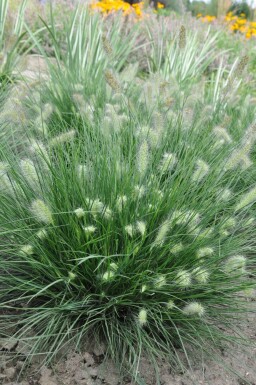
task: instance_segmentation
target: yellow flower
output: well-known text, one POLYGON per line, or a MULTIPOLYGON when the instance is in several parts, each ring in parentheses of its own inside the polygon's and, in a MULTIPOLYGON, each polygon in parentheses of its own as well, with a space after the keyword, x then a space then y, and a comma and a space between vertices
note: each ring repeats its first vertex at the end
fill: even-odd
POLYGON ((164 4, 163 4, 160 2, 157 3, 157 8, 160 9, 164 8, 165 7, 164 4))
POLYGON ((207 15, 205 17, 201 17, 201 21, 205 23, 209 23, 213 22, 216 18, 215 16, 207 15))
POLYGON ((97 10, 105 14, 121 11, 123 12, 123 15, 128 15, 134 12, 139 18, 143 16, 142 8, 143 8, 144 3, 142 2, 131 6, 130 4, 122 0, 104 0, 93 3, 89 7, 93 10, 97 10))
POLYGON ((243 25, 246 24, 247 20, 245 19, 238 19, 237 22, 239 25, 243 25))

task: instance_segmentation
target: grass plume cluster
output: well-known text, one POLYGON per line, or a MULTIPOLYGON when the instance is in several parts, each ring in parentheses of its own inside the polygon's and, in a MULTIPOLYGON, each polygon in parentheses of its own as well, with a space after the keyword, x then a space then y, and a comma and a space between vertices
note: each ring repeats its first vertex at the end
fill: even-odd
MULTIPOLYGON (((247 142, 254 143, 256 136, 253 118, 255 110, 250 98, 234 100, 227 92, 221 73, 206 83, 186 70, 193 55, 191 46, 187 47, 186 39, 190 37, 183 26, 174 43, 175 65, 167 68, 167 61, 156 73, 150 70, 144 79, 138 78, 136 65, 128 66, 112 58, 124 56, 120 43, 118 22, 109 33, 110 40, 93 18, 90 22, 92 34, 88 37, 85 33, 89 15, 75 12, 70 16, 65 57, 59 52, 55 31, 50 31, 55 44, 56 64, 49 63, 49 80, 34 86, 33 91, 20 99, 26 117, 18 127, 2 113, 0 121, 3 132, 12 132, 15 137, 10 137, 0 146, 0 279, 0 330, 3 335, 12 323, 17 328, 14 337, 30 345, 31 353, 47 353, 47 360, 51 360, 64 344, 72 342, 79 348, 89 334, 106 341, 109 355, 136 377, 136 370, 142 354, 148 354, 152 361, 159 355, 178 361, 177 345, 187 353, 187 344, 206 350, 236 338, 220 331, 223 324, 232 328, 233 321, 248 310, 247 291, 255 287, 254 267, 255 210, 256 194, 255 154, 247 142), (96 55, 87 63, 84 46, 96 55)), ((30 32, 36 46, 46 55, 37 38, 30 32)), ((234 85, 237 75, 234 70, 230 76, 234 85)))

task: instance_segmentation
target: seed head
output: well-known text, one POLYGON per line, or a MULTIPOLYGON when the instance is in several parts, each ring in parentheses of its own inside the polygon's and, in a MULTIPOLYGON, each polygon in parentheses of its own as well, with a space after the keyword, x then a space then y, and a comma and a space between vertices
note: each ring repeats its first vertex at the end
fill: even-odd
POLYGON ((150 129, 148 132, 148 138, 151 148, 153 148, 157 147, 160 142, 161 138, 161 135, 160 137, 158 131, 154 130, 155 129, 150 129))
POLYGON ((191 275, 188 271, 184 270, 180 270, 176 276, 176 280, 175 280, 177 284, 183 288, 185 288, 191 285, 191 275))
POLYGON ((97 198, 94 200, 92 200, 88 198, 87 197, 86 202, 93 216, 95 216, 100 213, 103 212, 104 208, 104 204, 97 198))
POLYGON ((139 233, 143 236, 145 235, 146 231, 146 223, 142 221, 137 221, 136 224, 137 229, 139 233))
POLYGON ((135 196, 139 199, 143 196, 144 196, 144 195, 146 191, 145 187, 142 185, 136 185, 134 188, 134 192, 135 196))
POLYGON ((182 25, 180 29, 179 36, 179 48, 183 50, 185 48, 186 44, 186 28, 182 25))
POLYGON ((225 96, 231 88, 232 90, 232 86, 236 78, 240 78, 242 74, 244 69, 248 63, 249 59, 247 55, 244 55, 238 62, 233 72, 228 79, 228 81, 223 91, 224 93, 225 96))
POLYGON ((206 269, 198 268, 197 268, 193 270, 192 273, 194 277, 194 278, 198 283, 203 284, 207 283, 209 279, 210 274, 209 273, 206 269))
POLYGON ((168 310, 170 310, 174 308, 175 306, 175 304, 173 300, 169 300, 166 305, 168 310))
POLYGON ((115 271, 119 270, 118 269, 118 265, 116 263, 112 262, 111 264, 110 262, 110 270, 115 271))
POLYGON ((220 233, 221 237, 225 238, 229 236, 230 235, 229 231, 225 230, 221 230, 220 233))
POLYGON ((243 71, 247 65, 249 61, 249 57, 246 55, 244 55, 237 64, 235 69, 234 72, 233 76, 238 78, 242 75, 243 71))
POLYGON ((246 257, 240 255, 236 255, 231 257, 226 261, 224 270, 228 273, 236 272, 243 273, 245 272, 246 263, 247 261, 246 257))
POLYGON ((47 162, 49 162, 49 155, 45 147, 42 142, 37 141, 33 141, 31 142, 30 151, 31 153, 37 156, 41 159, 47 162))
POLYGON ((16 191, 18 191, 18 184, 9 177, 8 176, 7 174, 2 174, 4 175, 0 175, 0 191, 4 191, 6 193, 12 195, 10 196, 14 196, 16 191))
POLYGON ((91 234, 95 232, 96 231, 96 227, 92 225, 87 226, 83 227, 84 232, 87 234, 91 234))
POLYGON ((141 144, 138 151, 137 158, 137 168, 140 175, 141 176, 143 177, 145 174, 147 170, 149 162, 149 147, 146 139, 141 144))
POLYGON ((111 209, 107 206, 106 205, 102 211, 102 214, 104 218, 108 220, 113 218, 113 213, 111 209))
POLYGON ((85 212, 83 208, 78 208, 74 210, 74 213, 79 219, 85 216, 85 212))
POLYGON ((140 310, 138 316, 138 321, 141 327, 142 325, 142 327, 145 326, 147 323, 147 312, 144 308, 140 310))
POLYGON ((232 217, 229 218, 225 221, 221 227, 221 230, 228 229, 233 229, 231 228, 235 227, 236 223, 236 219, 232 217))
POLYGON ((241 159, 241 166, 242 170, 246 170, 247 169, 253 165, 253 160, 252 162, 248 155, 246 155, 242 158, 241 159))
POLYGON ((88 176, 89 168, 87 164, 81 164, 77 166, 77 173, 79 177, 79 178, 83 178, 88 176))
POLYGON ((102 279, 103 281, 107 282, 113 279, 115 275, 115 274, 112 270, 108 270, 110 271, 107 271, 103 274, 102 279))
POLYGON ((231 170, 239 166, 240 165, 244 169, 248 168, 250 166, 250 162, 249 155, 253 145, 253 142, 250 140, 245 141, 247 142, 241 143, 239 148, 234 150, 231 154, 227 161, 225 166, 225 170, 231 170))
POLYGON ((119 196, 117 197, 116 206, 118 211, 121 212, 123 209, 127 201, 127 196, 123 195, 124 196, 119 196))
POLYGON ((86 111, 87 109, 87 105, 84 99, 84 96, 79 93, 74 93, 72 96, 73 101, 78 109, 80 109, 80 111, 86 111))
POLYGON ((25 245, 21 247, 20 251, 22 255, 26 255, 28 256, 33 254, 34 253, 33 248, 31 245, 25 245))
POLYGON ((176 244, 170 249, 171 253, 176 254, 182 251, 184 248, 183 244, 180 242, 176 244))
POLYGON ((160 170, 163 172, 161 173, 165 173, 172 170, 176 164, 177 162, 177 158, 175 154, 169 153, 165 153, 163 156, 163 157, 162 161, 160 165, 160 170))
POLYGON ((225 128, 217 126, 213 130, 213 132, 217 139, 217 144, 219 145, 228 144, 232 143, 232 139, 225 128))
POLYGON ((203 247, 198 250, 196 254, 198 258, 202 258, 205 257, 210 256, 214 253, 214 249, 210 247, 203 247))
POLYGON ((102 42, 103 48, 107 55, 107 56, 111 57, 113 53, 113 51, 110 43, 106 35, 104 33, 102 36, 102 42))
POLYGON ((250 226, 254 224, 255 220, 255 218, 249 218, 244 222, 244 226, 250 226))
POLYGON ((49 208, 42 200, 38 199, 33 201, 31 207, 31 211, 35 218, 39 221, 47 224, 51 224, 53 223, 53 219, 51 210, 49 208))
POLYGON ((154 246, 162 246, 167 236, 171 226, 170 225, 170 221, 169 219, 165 221, 160 225, 160 226, 154 242, 154 246))
POLYGON ((161 140, 162 133, 163 135, 164 127, 164 119, 163 114, 158 111, 157 111, 153 113, 152 118, 153 127, 152 131, 156 132, 158 136, 161 140))
POLYGON ((197 302, 192 302, 188 304, 183 308, 183 313, 188 316, 197 316, 202 317, 205 313, 205 311, 204 306, 197 302))
POLYGON ((64 143, 68 143, 74 140, 76 133, 77 132, 73 129, 72 129, 53 138, 49 141, 49 145, 52 147, 63 144, 64 143))
POLYGON ((125 231, 127 232, 130 237, 133 237, 136 231, 136 230, 133 225, 130 224, 130 225, 125 226, 125 231))
POLYGON ((157 289, 159 289, 166 285, 167 281, 166 283, 166 277, 164 275, 161 275, 157 276, 154 280, 154 287, 157 289))
POLYGON ((229 201, 229 200, 232 196, 232 191, 230 189, 226 188, 219 190, 218 193, 218 199, 225 202, 229 201))
POLYGON ((36 237, 40 239, 41 240, 45 239, 47 236, 47 231, 44 229, 39 230, 36 234, 36 237))
POLYGON ((209 172, 210 168, 208 164, 202 160, 200 158, 196 163, 196 169, 193 174, 192 177, 192 181, 195 182, 201 182, 206 176, 209 172))
POLYGON ((49 119, 50 116, 53 112, 53 107, 50 103, 46 103, 48 104, 45 104, 43 108, 42 115, 43 120, 45 120, 49 119))
POLYGON ((105 72, 105 77, 106 81, 112 89, 113 91, 117 93, 121 93, 121 86, 117 79, 116 78, 111 71, 107 70, 105 72))
POLYGON ((249 205, 253 204, 256 200, 256 186, 254 187, 242 196, 242 198, 238 204, 236 205, 235 210, 236 212, 244 208, 249 205))
POLYGON ((22 173, 30 185, 36 187, 39 185, 39 181, 38 176, 36 169, 32 160, 28 159, 21 160, 20 165, 20 166, 22 173))
POLYGON ((68 276, 70 281, 72 281, 76 278, 76 274, 75 274, 72 272, 68 272, 68 276))

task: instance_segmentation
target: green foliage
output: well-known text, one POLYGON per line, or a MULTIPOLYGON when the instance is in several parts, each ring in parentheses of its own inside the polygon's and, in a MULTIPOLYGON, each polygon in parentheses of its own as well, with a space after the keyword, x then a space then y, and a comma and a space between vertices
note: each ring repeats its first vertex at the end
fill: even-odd
POLYGON ((232 12, 234 15, 241 16, 241 14, 244 14, 247 20, 248 19, 249 19, 251 15, 251 10, 249 6, 246 1, 239 2, 235 1, 234 1, 232 5, 230 7, 228 11, 228 12, 232 12))
POLYGON ((207 14, 207 4, 203 1, 194 1, 190 3, 189 8, 189 9, 193 16, 197 16, 199 14, 203 14, 203 15, 207 14))
POLYGON ((156 72, 160 74, 164 79, 168 80, 172 77, 181 84, 188 86, 188 85, 198 81, 209 66, 219 54, 215 48, 219 33, 212 34, 209 29, 205 31, 203 36, 193 32, 186 33, 186 31, 182 37, 182 27, 178 34, 174 35, 174 33, 168 40, 169 32, 167 29, 158 30, 158 36, 154 41, 153 36, 157 34, 151 27, 149 23, 147 31, 149 38, 152 41, 150 54, 148 58, 148 69, 150 73, 156 72), (179 45, 184 44, 183 48, 179 45))
POLYGON ((185 12, 186 8, 186 2, 183 0, 166 0, 166 7, 171 10, 178 13, 179 14, 183 14, 185 12))
POLYGON ((14 82, 14 75, 13 73, 17 66, 19 61, 19 56, 22 51, 26 52, 25 47, 29 44, 27 39, 25 38, 24 29, 24 14, 27 0, 23 0, 21 1, 16 14, 14 20, 10 20, 10 14, 7 12, 10 10, 9 5, 9 0, 2 0, 0 6, 0 80, 2 87, 6 87, 10 83, 14 82))

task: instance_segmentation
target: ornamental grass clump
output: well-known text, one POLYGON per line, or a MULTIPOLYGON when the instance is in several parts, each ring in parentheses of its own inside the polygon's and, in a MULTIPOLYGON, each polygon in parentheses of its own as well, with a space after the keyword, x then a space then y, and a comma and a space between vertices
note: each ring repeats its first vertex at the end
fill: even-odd
MULTIPOLYGON (((255 285, 254 269, 255 209, 255 155, 250 152, 252 165, 247 167, 228 167, 232 155, 244 138, 245 132, 251 133, 252 113, 238 125, 236 117, 243 105, 231 107, 228 101, 222 109, 210 110, 204 97, 190 105, 190 119, 185 121, 186 103, 193 89, 166 87, 165 94, 160 94, 164 81, 159 73, 158 82, 150 74, 145 81, 121 82, 118 90, 107 80, 106 73, 116 74, 113 69, 103 66, 95 78, 94 90, 84 87, 81 94, 85 105, 93 111, 89 120, 76 109, 69 109, 77 74, 70 81, 71 69, 65 82, 50 71, 50 80, 42 86, 43 104, 52 103, 51 115, 47 121, 47 131, 38 131, 32 118, 24 128, 27 137, 25 141, 14 146, 4 143, 0 146, 0 235, 1 239, 0 260, 0 330, 4 336, 13 325, 12 338, 25 343, 30 352, 28 359, 36 353, 44 354, 48 363, 67 345, 82 349, 86 338, 105 341, 108 356, 139 381, 137 368, 143 354, 148 356, 155 362, 156 357, 165 357, 172 363, 180 363, 180 348, 189 361, 189 346, 205 352, 229 342, 243 340, 240 335, 230 335, 233 323, 250 309, 250 304, 241 293, 251 292, 255 285), (127 118, 110 122, 106 125, 106 113, 114 110, 116 116, 127 118), (222 124, 227 139, 219 145, 220 138, 216 133, 216 126, 222 124), (70 95, 70 101, 66 98, 53 98, 52 88, 59 89, 59 95, 70 95), (145 91, 145 83, 151 86, 151 103, 145 91), (165 103, 167 97, 173 100, 171 105, 165 103), (69 111, 68 117, 63 111, 69 111)), ((10 124, 9 131, 16 129, 10 124)))

